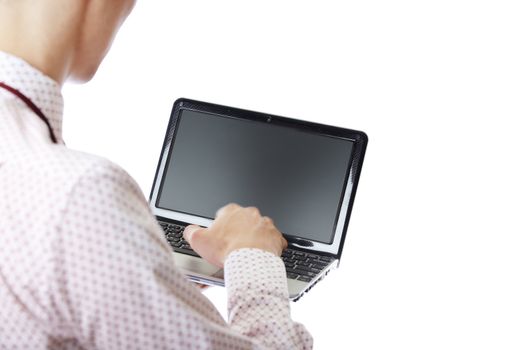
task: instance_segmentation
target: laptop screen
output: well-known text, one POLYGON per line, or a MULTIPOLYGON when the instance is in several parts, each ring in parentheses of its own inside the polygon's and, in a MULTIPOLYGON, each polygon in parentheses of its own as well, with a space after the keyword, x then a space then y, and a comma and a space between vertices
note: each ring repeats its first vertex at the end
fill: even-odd
POLYGON ((280 231, 288 235, 328 244, 333 242, 335 228, 354 143, 347 139, 321 135, 283 126, 186 110, 182 110, 178 122, 156 205, 161 208, 212 219, 219 208, 232 201, 243 206, 256 206, 263 215, 271 217, 280 231))

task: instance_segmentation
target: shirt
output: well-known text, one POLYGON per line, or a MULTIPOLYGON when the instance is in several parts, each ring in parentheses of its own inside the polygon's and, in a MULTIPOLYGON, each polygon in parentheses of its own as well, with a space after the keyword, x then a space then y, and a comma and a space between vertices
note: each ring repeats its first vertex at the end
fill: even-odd
POLYGON ((256 249, 241 249, 230 253, 225 263, 225 280, 228 302, 228 323, 223 319, 210 301, 174 266, 172 252, 139 187, 123 169, 104 158, 68 149, 63 143, 61 130, 63 103, 60 85, 19 58, 0 52, 0 81, 24 93, 47 117, 60 143, 52 144, 47 126, 20 99, 0 88, 0 349, 306 349, 312 347, 312 338, 305 328, 291 319, 284 265, 276 255, 256 249))

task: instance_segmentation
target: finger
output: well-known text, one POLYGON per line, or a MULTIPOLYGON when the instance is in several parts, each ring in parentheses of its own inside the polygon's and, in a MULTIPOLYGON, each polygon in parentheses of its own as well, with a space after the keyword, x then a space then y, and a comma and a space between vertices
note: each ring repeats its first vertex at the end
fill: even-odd
POLYGON ((184 239, 191 245, 192 240, 193 242, 193 237, 195 233, 196 232, 201 230, 204 229, 197 225, 187 225, 183 233, 184 239))
POLYGON ((216 216, 215 217, 217 218, 228 213, 230 213, 241 208, 238 204, 234 203, 230 203, 222 207, 216 212, 216 216))
POLYGON ((261 216, 259 209, 255 207, 251 206, 252 207, 248 207, 244 208, 244 210, 254 216, 259 217, 261 216))
POLYGON ((211 286, 207 285, 195 282, 196 283, 194 283, 196 287, 197 287, 201 290, 204 290, 210 287, 211 286))
POLYGON ((274 226, 274 222, 273 221, 270 217, 264 216, 262 219, 267 223, 273 226, 274 226))
POLYGON ((284 251, 288 246, 288 242, 282 235, 281 237, 282 241, 282 246, 284 251))

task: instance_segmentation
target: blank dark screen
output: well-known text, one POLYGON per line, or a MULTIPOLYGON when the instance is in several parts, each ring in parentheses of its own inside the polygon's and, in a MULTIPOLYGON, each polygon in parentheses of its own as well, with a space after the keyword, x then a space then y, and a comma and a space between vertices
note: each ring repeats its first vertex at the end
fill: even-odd
POLYGON ((191 111, 183 110, 180 115, 172 150, 170 155, 157 206, 162 208, 214 219, 216 211, 227 203, 234 202, 244 206, 256 206, 264 216, 271 217, 280 231, 286 234, 324 243, 333 242, 334 228, 353 145, 350 140, 319 135, 286 127, 241 119, 231 118, 191 111))

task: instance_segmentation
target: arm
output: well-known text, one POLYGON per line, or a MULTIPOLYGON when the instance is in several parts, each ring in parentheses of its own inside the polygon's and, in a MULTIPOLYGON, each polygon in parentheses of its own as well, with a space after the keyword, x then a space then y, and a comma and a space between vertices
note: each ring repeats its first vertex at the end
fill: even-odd
POLYGON ((237 249, 229 254, 225 262, 226 285, 228 289, 230 325, 225 322, 214 307, 173 265, 171 251, 139 188, 123 170, 107 162, 95 164, 73 188, 64 212, 63 231, 56 243, 58 279, 53 287, 63 322, 82 346, 89 348, 119 348, 138 349, 171 347, 228 349, 235 348, 311 348, 311 338, 304 328, 290 319, 284 270, 281 260, 271 253, 250 249, 237 249))
POLYGON ((259 250, 243 249, 231 253, 228 258, 225 269, 226 284, 228 296, 228 312, 230 328, 238 333, 249 336, 266 347, 273 349, 308 349, 312 347, 312 340, 306 329, 300 324, 296 323, 291 320, 287 286, 284 266, 280 258, 274 256, 270 253, 259 250))

